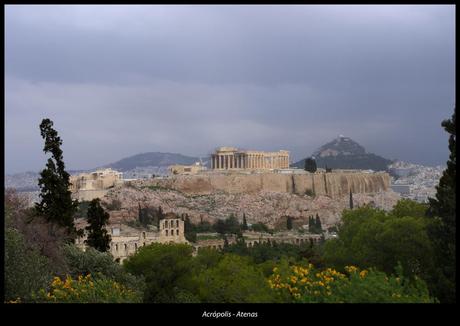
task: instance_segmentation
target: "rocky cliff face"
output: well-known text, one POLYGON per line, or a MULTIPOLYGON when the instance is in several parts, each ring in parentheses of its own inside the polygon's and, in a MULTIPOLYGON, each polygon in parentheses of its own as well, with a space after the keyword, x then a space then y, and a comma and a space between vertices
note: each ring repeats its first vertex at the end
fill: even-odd
POLYGON ((253 194, 261 192, 275 192, 302 195, 309 194, 328 196, 332 198, 338 198, 349 194, 350 190, 355 194, 371 194, 389 190, 390 178, 387 173, 329 173, 281 174, 265 173, 248 175, 240 174, 215 174, 193 175, 180 175, 164 179, 158 179, 139 181, 139 186, 147 186, 158 187, 177 190, 189 194, 199 194, 204 195, 218 192, 222 192, 230 194, 253 194))
POLYGON ((355 208, 368 203, 387 210, 392 208, 399 198, 397 194, 388 190, 388 181, 385 174, 366 175, 353 173, 340 175, 332 173, 327 175, 277 175, 273 174, 255 175, 177 176, 173 178, 161 180, 138 181, 109 191, 104 200, 121 200, 124 210, 131 212, 130 216, 133 220, 138 207, 156 207, 161 206, 164 212, 173 212, 177 214, 188 214, 192 221, 196 223, 201 219, 214 222, 218 219, 224 219, 234 213, 241 221, 244 212, 249 223, 263 222, 271 227, 286 225, 286 216, 294 217, 294 225, 299 226, 308 224, 308 216, 318 214, 324 227, 336 225, 340 220, 342 210, 349 207, 349 187, 352 188, 355 208), (314 188, 316 196, 305 195, 306 190, 314 188))

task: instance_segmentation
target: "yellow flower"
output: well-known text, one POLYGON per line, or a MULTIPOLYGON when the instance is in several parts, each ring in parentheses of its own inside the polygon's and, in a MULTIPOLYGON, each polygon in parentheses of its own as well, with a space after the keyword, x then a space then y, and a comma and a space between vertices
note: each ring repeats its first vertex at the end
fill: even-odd
POLYGON ((54 277, 53 279, 52 286, 55 287, 62 284, 62 282, 60 278, 58 277, 54 277))
POLYGON ((345 266, 345 270, 350 273, 353 273, 357 271, 358 269, 357 267, 353 266, 345 266))
POLYGON ((367 270, 362 270, 359 275, 360 275, 361 278, 367 277, 365 276, 369 273, 368 272, 367 270))
POLYGON ((8 301, 7 303, 8 303, 12 304, 21 303, 21 300, 19 296, 17 299, 8 301))

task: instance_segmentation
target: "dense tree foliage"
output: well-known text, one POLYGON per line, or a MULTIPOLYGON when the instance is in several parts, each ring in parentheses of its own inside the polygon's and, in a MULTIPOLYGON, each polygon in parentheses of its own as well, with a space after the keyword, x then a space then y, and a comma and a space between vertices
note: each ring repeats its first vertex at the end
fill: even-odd
POLYGON ((343 274, 331 268, 320 270, 316 269, 312 264, 290 264, 286 261, 282 261, 279 265, 273 268, 273 274, 269 279, 270 286, 277 294, 282 302, 319 303, 431 303, 436 301, 429 294, 425 283, 418 278, 408 279, 403 275, 401 267, 397 268, 397 275, 388 275, 375 269, 361 270, 354 266, 346 266, 343 274))
POLYGON ((242 226, 238 221, 238 220, 234 214, 230 214, 230 216, 225 220, 218 220, 215 224, 215 231, 221 234, 241 234, 242 230, 242 226))
POLYGON ((41 135, 46 142, 43 149, 45 153, 51 153, 52 157, 48 159, 45 169, 40 173, 39 184, 41 201, 35 205, 37 213, 45 217, 47 221, 55 223, 66 228, 70 234, 76 234, 73 218, 78 208, 78 202, 71 199, 71 191, 69 190, 70 182, 69 180, 70 176, 66 171, 63 159, 63 153, 61 149, 62 141, 57 132, 53 127, 53 122, 49 119, 43 119, 40 125, 41 135))
POLYGON ((320 218, 318 214, 316 214, 316 218, 312 217, 314 216, 309 216, 309 221, 308 226, 309 224, 309 229, 308 229, 310 233, 319 234, 320 234, 323 232, 320 218))
POLYGON ((250 229, 253 231, 257 232, 261 232, 272 233, 273 231, 265 224, 261 222, 257 223, 255 223, 251 225, 250 229))
POLYGON ((111 236, 107 231, 105 227, 108 222, 110 216, 103 208, 100 204, 100 199, 96 198, 91 201, 87 213, 87 220, 89 225, 85 228, 88 232, 87 240, 84 241, 90 246, 100 251, 103 252, 107 251, 110 247, 111 236))
POLYGON ((433 283, 435 283, 435 292, 440 301, 451 303, 456 302, 456 133, 455 116, 456 108, 454 108, 454 112, 451 119, 443 121, 442 125, 449 135, 449 148, 450 154, 446 169, 443 174, 436 189, 437 189, 436 198, 430 198, 428 214, 434 221, 429 229, 429 235, 434 245, 435 251, 434 259, 438 268, 435 274, 433 274, 433 283))
POLYGON ((402 265, 404 270, 408 276, 417 275, 426 279, 428 273, 433 267, 432 260, 433 250, 432 245, 427 233, 429 222, 425 217, 416 216, 424 209, 424 205, 406 201, 402 201, 397 204, 392 212, 388 213, 384 211, 367 206, 352 210, 343 211, 342 223, 338 231, 338 238, 326 242, 324 256, 326 263, 342 270, 347 265, 353 265, 363 268, 374 267, 388 274, 394 273, 399 261, 402 265))
POLYGON ((145 283, 142 277, 137 277, 129 273, 119 264, 114 261, 113 257, 110 253, 102 252, 90 247, 83 251, 75 246, 74 244, 68 244, 63 247, 63 251, 66 263, 68 267, 68 273, 65 273, 76 279, 80 275, 84 276, 90 274, 96 279, 101 277, 110 278, 126 287, 138 292, 142 292, 145 286, 145 283))
POLYGON ((264 277, 260 269, 258 268, 247 258, 232 254, 226 254, 216 265, 206 270, 199 274, 196 279, 198 287, 198 297, 201 302, 214 303, 240 303, 273 302, 272 294, 264 277))
POLYGON ((161 206, 157 208, 153 207, 141 207, 139 203, 138 216, 138 221, 140 225, 140 226, 145 228, 149 226, 149 225, 153 225, 159 228, 160 219, 161 220, 165 218, 165 216, 161 206))
POLYGON ((5 300, 10 301, 18 300, 22 302, 28 302, 32 300, 33 293, 37 293, 48 284, 51 279, 51 273, 48 259, 36 250, 28 248, 21 233, 10 227, 6 227, 4 235, 5 252, 4 273, 5 286, 4 290, 5 300))
POLYGON ((141 247, 137 254, 129 257, 124 263, 126 270, 132 274, 138 276, 144 276, 146 284, 146 288, 144 294, 144 302, 178 302, 177 295, 181 292, 180 289, 187 289, 190 285, 190 279, 192 274, 192 247, 184 244, 169 245, 156 243, 145 247, 141 247))

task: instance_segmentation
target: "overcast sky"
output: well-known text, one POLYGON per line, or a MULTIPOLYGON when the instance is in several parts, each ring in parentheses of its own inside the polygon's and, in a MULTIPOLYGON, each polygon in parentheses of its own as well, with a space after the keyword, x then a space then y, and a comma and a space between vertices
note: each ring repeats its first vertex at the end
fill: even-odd
POLYGON ((263 150, 289 149, 294 161, 310 155, 315 149, 341 134, 350 137, 372 152, 390 159, 399 159, 427 165, 444 164, 448 158, 447 135, 440 125, 441 120, 451 117, 455 103, 455 6, 319 6, 23 6, 5 7, 5 79, 6 83, 5 142, 6 173, 41 170, 46 162, 38 124, 45 117, 52 119, 63 141, 64 160, 68 169, 90 169, 138 153, 156 151, 180 153, 193 156, 208 155, 217 145, 263 150))

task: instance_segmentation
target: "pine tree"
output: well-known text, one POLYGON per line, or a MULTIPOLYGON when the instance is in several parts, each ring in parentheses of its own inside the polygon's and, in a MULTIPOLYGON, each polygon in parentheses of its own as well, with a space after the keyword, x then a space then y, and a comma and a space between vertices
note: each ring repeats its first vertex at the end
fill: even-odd
POLYGON ((88 232, 88 236, 85 242, 90 246, 101 252, 106 252, 110 247, 111 236, 110 236, 104 226, 108 223, 109 215, 103 208, 100 204, 100 199, 96 198, 91 201, 88 210, 87 216, 87 220, 89 225, 85 228, 88 232))
POLYGON ((440 269, 434 273, 435 288, 433 291, 436 297, 443 303, 452 303, 456 302, 456 143, 455 114, 456 108, 454 108, 454 112, 451 119, 442 122, 442 127, 450 134, 449 139, 449 146, 450 155, 447 164, 447 169, 444 171, 437 187, 436 199, 430 198, 429 203, 428 215, 434 220, 429 229, 429 234, 435 248, 435 258, 436 264, 440 269))
POLYGON ((57 131, 53 129, 53 122, 49 119, 43 119, 40 125, 41 136, 45 141, 43 152, 52 154, 52 158, 48 159, 45 169, 41 172, 38 184, 40 188, 40 195, 41 201, 35 204, 35 209, 38 214, 44 216, 46 220, 66 228, 69 234, 75 236, 76 230, 74 223, 74 216, 78 209, 78 200, 72 200, 71 193, 69 189, 70 183, 70 175, 66 172, 63 157, 63 153, 61 149, 62 141, 58 135, 57 131))
POLYGON ((352 192, 350 189, 349 206, 352 211, 353 208, 353 197, 352 192))

